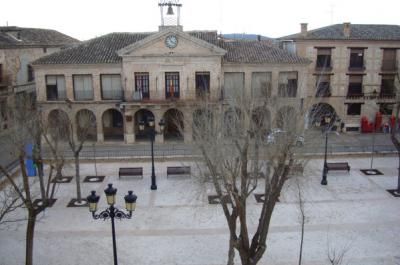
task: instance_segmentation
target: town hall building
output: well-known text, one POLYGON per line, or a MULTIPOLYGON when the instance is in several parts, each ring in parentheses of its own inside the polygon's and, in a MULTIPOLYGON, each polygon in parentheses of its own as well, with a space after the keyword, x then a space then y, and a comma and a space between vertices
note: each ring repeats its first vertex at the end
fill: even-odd
MULTIPOLYGON (((180 141, 191 142, 193 138, 192 126, 193 118, 199 109, 199 103, 205 99, 211 102, 228 102, 238 90, 257 101, 261 95, 278 99, 285 103, 283 107, 296 111, 307 94, 306 87, 308 66, 312 61, 278 47, 273 41, 260 39, 255 41, 226 39, 218 35, 216 31, 184 31, 179 18, 181 4, 176 1, 161 1, 159 5, 162 15, 159 30, 155 32, 143 33, 112 33, 83 42, 75 46, 38 59, 33 64, 35 72, 37 99, 43 114, 50 120, 56 118, 61 113, 70 119, 78 130, 82 113, 90 113, 95 121, 89 137, 98 142, 119 141, 134 143, 145 139, 143 131, 139 129, 139 124, 148 120, 154 120, 157 127, 161 120, 165 123, 164 133, 156 136, 156 142, 180 141), (177 118, 183 124, 183 132, 173 123, 177 118)), ((276 127, 276 117, 279 109, 269 108, 267 118, 270 128, 276 127)))

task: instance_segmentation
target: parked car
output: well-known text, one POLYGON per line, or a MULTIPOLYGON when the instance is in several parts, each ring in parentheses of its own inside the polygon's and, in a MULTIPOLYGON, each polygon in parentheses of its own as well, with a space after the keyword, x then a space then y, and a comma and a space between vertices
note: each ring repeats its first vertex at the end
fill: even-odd
MULTIPOLYGON (((272 144, 276 143, 280 136, 281 137, 285 137, 286 131, 284 131, 279 128, 273 128, 267 135, 266 139, 266 143, 268 144, 272 144)), ((298 146, 303 146, 305 141, 304 136, 302 135, 298 135, 296 136, 295 145, 298 146)))

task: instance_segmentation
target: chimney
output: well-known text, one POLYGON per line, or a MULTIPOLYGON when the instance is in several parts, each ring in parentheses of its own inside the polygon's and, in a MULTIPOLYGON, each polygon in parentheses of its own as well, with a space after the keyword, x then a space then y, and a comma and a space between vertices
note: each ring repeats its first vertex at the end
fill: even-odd
POLYGON ((301 26, 301 34, 303 37, 307 36, 307 29, 308 23, 302 23, 300 24, 301 26))
POLYGON ((350 36, 351 30, 350 26, 351 24, 350 22, 347 22, 343 23, 343 33, 346 38, 349 38, 350 36))
POLYGON ((257 35, 257 40, 260 41, 261 41, 261 35, 257 35))

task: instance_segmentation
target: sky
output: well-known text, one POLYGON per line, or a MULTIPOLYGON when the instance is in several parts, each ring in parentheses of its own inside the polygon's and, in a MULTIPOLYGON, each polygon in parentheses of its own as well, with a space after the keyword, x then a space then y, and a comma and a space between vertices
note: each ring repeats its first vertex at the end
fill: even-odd
MULTIPOLYGON (((181 24, 184 30, 216 30, 220 33, 244 33, 259 34, 269 37, 279 37, 300 32, 300 23, 308 23, 308 28, 312 29, 338 23, 349 22, 356 24, 400 24, 400 0, 367 1, 351 0, 310 0, 294 1, 282 0, 278 1, 256 0, 241 1, 237 0, 180 0, 179 2, 183 5, 181 11, 181 24)), ((0 15, 0 26, 15 26, 54 29, 81 40, 86 40, 112 32, 150 32, 157 31, 160 24, 160 11, 158 5, 159 0, 69 0, 65 1, 53 0, 5 0, 1 2, 0 15)))

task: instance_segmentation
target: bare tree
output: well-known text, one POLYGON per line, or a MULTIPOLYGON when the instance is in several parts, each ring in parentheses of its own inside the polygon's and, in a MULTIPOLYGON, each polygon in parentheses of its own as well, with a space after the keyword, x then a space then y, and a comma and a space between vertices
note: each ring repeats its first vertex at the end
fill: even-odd
POLYGON ((339 265, 343 264, 345 256, 350 249, 351 249, 352 240, 348 241, 346 244, 339 246, 341 247, 333 246, 332 246, 330 241, 329 234, 328 232, 327 237, 327 254, 329 262, 332 265, 339 265))
MULTIPOLYGON (((22 94, 17 96, 8 102, 8 115, 13 121, 9 129, 10 130, 9 139, 13 144, 14 149, 12 154, 18 159, 22 188, 18 183, 18 178, 14 178, 3 165, 0 165, 0 170, 5 176, 12 190, 12 194, 16 194, 18 198, 14 197, 11 201, 15 201, 10 209, 18 205, 19 199, 22 203, 27 212, 26 248, 26 259, 25 264, 29 265, 33 264, 33 249, 35 225, 37 217, 41 211, 48 207, 48 202, 50 198, 45 194, 49 193, 44 189, 45 183, 43 172, 39 172, 38 176, 40 185, 40 195, 43 203, 39 206, 34 204, 33 186, 34 182, 29 179, 25 162, 27 158, 33 159, 42 164, 41 157, 41 148, 37 148, 33 157, 28 157, 25 149, 26 145, 36 141, 40 136, 42 131, 39 125, 39 114, 35 106, 34 101, 29 95, 22 94)), ((52 170, 49 171, 49 178, 51 180, 52 170)))
POLYGON ((73 121, 69 120, 66 115, 59 115, 58 120, 60 121, 59 128, 63 131, 70 148, 73 153, 75 166, 76 184, 77 198, 77 202, 81 204, 82 200, 80 181, 80 153, 82 149, 84 144, 89 138, 91 129, 95 126, 95 117, 91 111, 87 110, 81 110, 77 119, 76 124, 76 129, 73 121))
MULTIPOLYGON (((7 185, 7 183, 3 183, 0 186, 0 225, 4 224, 10 221, 5 219, 5 217, 19 208, 22 207, 24 203, 14 188, 14 187, 7 185)), ((17 185, 19 190, 23 190, 23 187, 21 185, 17 185)), ((19 219, 17 220, 13 219, 12 221, 19 221, 19 219)))
POLYGON ((300 242, 299 255, 298 264, 301 265, 302 263, 303 249, 304 241, 305 225, 307 220, 305 212, 305 204, 303 195, 302 188, 301 180, 297 177, 295 178, 298 195, 298 200, 299 214, 299 219, 301 227, 301 233, 300 242))
POLYGON ((240 93, 231 96, 229 100, 224 102, 204 102, 195 113, 193 120, 193 130, 194 142, 200 151, 219 199, 226 219, 230 234, 229 239, 228 264, 234 264, 234 256, 237 251, 242 265, 254 265, 258 263, 267 249, 266 243, 270 222, 275 205, 280 195, 282 188, 289 176, 289 172, 296 163, 295 150, 295 145, 299 135, 303 134, 305 101, 293 100, 292 104, 284 103, 291 100, 266 97, 256 99, 248 97, 240 93), (264 200, 255 233, 251 234, 248 229, 247 200, 257 188, 261 187, 264 194, 264 200), (266 144, 266 134, 271 128, 271 124, 276 123, 280 129, 273 142, 266 144), (270 109, 278 110, 276 121, 270 119, 270 109))

